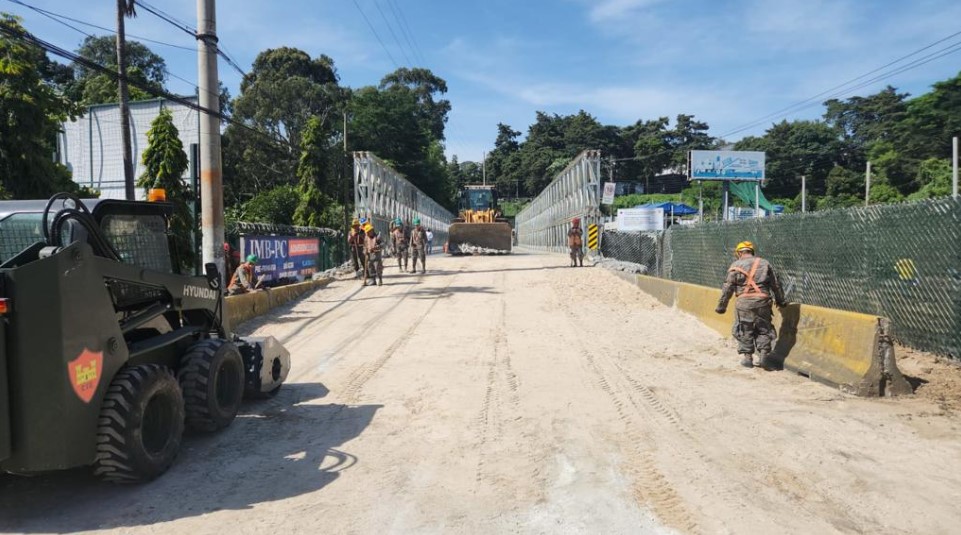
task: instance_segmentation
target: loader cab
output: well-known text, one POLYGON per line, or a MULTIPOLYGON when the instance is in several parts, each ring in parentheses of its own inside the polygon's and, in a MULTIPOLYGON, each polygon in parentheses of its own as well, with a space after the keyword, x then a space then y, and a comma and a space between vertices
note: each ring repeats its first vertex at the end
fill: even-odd
POLYGON ((458 209, 463 210, 483 211, 497 208, 497 192, 493 187, 487 186, 466 186, 462 191, 458 209))

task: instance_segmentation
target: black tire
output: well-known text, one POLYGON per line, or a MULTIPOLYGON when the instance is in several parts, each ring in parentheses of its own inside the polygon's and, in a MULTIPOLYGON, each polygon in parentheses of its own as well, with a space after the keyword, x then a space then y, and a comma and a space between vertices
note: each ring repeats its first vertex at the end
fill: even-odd
POLYGON ((184 402, 179 385, 171 370, 157 364, 144 364, 121 369, 112 380, 101 408, 97 432, 97 454, 94 463, 94 474, 105 481, 120 483, 134 483, 150 481, 164 473, 171 465, 179 452, 184 428, 184 402))
POLYGON ((185 402, 186 424, 193 430, 205 432, 213 432, 229 426, 239 410, 244 391, 245 380, 243 359, 237 347, 232 343, 222 339, 207 339, 198 342, 189 348, 182 358, 178 376, 185 402))

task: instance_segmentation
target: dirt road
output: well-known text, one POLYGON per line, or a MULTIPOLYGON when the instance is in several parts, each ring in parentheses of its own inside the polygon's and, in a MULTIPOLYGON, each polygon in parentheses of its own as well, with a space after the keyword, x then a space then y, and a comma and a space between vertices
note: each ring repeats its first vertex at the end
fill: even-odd
POLYGON ((190 437, 172 470, 158 481, 139 487, 105 487, 80 471, 28 479, 0 476, 0 531, 196 534, 255 533, 956 533, 961 521, 961 419, 951 406, 924 399, 860 400, 791 374, 740 369, 732 345, 686 315, 667 309, 601 268, 569 269, 561 256, 519 254, 508 257, 429 258, 430 274, 413 276, 388 269, 385 286, 360 289, 356 281, 341 281, 244 328, 248 332, 277 335, 292 350, 294 369, 289 383, 273 401, 247 405, 243 416, 221 435, 190 437))

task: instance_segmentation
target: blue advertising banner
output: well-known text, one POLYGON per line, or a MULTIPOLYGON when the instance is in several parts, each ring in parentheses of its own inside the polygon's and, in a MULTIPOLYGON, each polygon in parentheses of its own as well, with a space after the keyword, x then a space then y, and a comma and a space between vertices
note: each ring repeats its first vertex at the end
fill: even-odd
POLYGON ((320 238, 245 235, 240 238, 241 256, 242 260, 252 254, 257 256, 259 260, 255 268, 256 277, 268 286, 280 283, 307 281, 316 272, 320 251, 320 238))

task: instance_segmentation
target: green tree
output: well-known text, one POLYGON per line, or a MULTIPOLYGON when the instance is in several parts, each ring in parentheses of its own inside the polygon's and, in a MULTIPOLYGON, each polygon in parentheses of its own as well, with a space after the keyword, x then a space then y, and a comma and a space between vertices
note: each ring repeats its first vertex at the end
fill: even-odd
POLYGON ((225 189, 228 203, 238 204, 260 192, 282 185, 296 183, 302 136, 309 120, 316 117, 322 124, 325 150, 332 151, 338 144, 340 133, 340 114, 344 107, 350 92, 338 85, 338 77, 332 59, 324 55, 313 58, 300 49, 284 47, 262 51, 256 58, 250 73, 242 82, 239 95, 233 102, 234 118, 256 131, 230 124, 225 131, 223 152, 225 189))
POLYGON ((170 110, 162 109, 147 132, 148 145, 141 156, 145 169, 137 185, 147 190, 158 188, 165 190, 167 201, 174 205, 174 212, 170 221, 170 232, 174 252, 184 272, 189 272, 195 261, 195 253, 192 242, 192 236, 197 231, 189 205, 194 201, 193 190, 184 182, 183 177, 189 166, 188 161, 170 110))
MULTIPOLYGON (((131 101, 153 98, 151 93, 139 88, 145 86, 156 91, 163 90, 166 80, 166 67, 164 59, 139 42, 126 39, 127 76, 130 81, 129 92, 131 101)), ((65 81, 66 94, 74 101, 86 106, 107 103, 119 102, 119 90, 116 78, 108 74, 90 69, 78 64, 73 64, 74 77, 73 81, 65 81)), ((81 56, 116 72, 117 68, 116 40, 114 36, 88 36, 76 51, 81 56)))
POLYGON ((234 219, 239 221, 265 223, 294 225, 294 216, 301 199, 300 192, 296 186, 290 185, 282 185, 258 193, 246 202, 242 204, 239 210, 234 209, 234 219))
MULTIPOLYGON (((52 160, 55 149, 55 136, 62 122, 73 118, 78 112, 77 107, 42 79, 38 66, 49 65, 49 61, 43 51, 18 39, 1 36, 0 41, 0 196, 19 198, 45 198, 58 191, 78 191, 77 185, 71 181, 68 169, 52 160)), ((19 18, 6 14, 0 14, 0 24, 15 32, 24 32, 19 18)))
POLYGON ((418 107, 418 116, 421 126, 427 130, 435 140, 441 141, 445 139, 444 130, 452 104, 446 99, 435 100, 435 96, 446 94, 448 89, 445 80, 432 73, 429 69, 421 68, 409 69, 405 67, 397 70, 385 76, 381 81, 379 89, 384 90, 404 90, 412 92, 416 99, 418 107))
POLYGON ((327 149, 327 133, 323 123, 319 118, 313 117, 308 122, 305 130, 301 138, 302 151, 297 171, 299 182, 298 186, 299 202, 293 217, 294 223, 298 225, 311 226, 320 226, 321 217, 324 210, 331 200, 323 191, 325 186, 327 172, 329 168, 327 149))
POLYGON ((708 134, 709 127, 706 122, 696 120, 693 115, 679 114, 676 118, 675 127, 669 132, 668 139, 669 144, 673 152, 671 162, 675 168, 687 170, 688 152, 692 150, 710 149, 715 147, 715 139, 708 134))
POLYGON ((952 169, 951 160, 932 158, 924 161, 919 165, 917 177, 917 183, 921 184, 920 189, 909 196, 909 200, 916 200, 930 198, 942 197, 950 195, 952 190, 952 169))
POLYGON ((735 150, 751 150, 764 151, 766 155, 766 176, 765 195, 772 197, 794 197, 799 194, 801 187, 801 175, 807 175, 807 185, 809 194, 823 195, 827 187, 828 174, 833 169, 841 151, 841 146, 836 131, 821 121, 783 121, 774 125, 761 137, 747 137, 735 144, 735 150))

